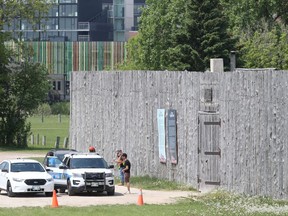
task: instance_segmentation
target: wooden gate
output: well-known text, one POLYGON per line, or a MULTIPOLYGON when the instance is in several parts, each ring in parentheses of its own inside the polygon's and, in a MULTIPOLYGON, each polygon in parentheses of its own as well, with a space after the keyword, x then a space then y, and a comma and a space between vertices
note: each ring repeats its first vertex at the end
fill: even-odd
POLYGON ((220 185, 220 174, 219 176, 220 167, 221 151, 219 147, 220 139, 220 132, 221 122, 218 113, 199 112, 198 119, 199 126, 198 153, 198 187, 199 191, 209 190, 214 188, 220 185))

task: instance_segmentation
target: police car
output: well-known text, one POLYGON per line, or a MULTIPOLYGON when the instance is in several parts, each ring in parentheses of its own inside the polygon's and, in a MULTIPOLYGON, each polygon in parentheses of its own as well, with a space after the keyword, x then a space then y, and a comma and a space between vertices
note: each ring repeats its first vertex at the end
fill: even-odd
POLYGON ((7 191, 7 196, 12 197, 18 194, 29 193, 43 193, 47 196, 52 196, 54 188, 54 183, 53 179, 46 171, 42 164, 35 160, 29 159, 24 159, 18 158, 20 159, 5 160, 0 163, 0 191, 3 190, 7 191))
POLYGON ((104 192, 106 191, 108 195, 114 195, 115 192, 114 175, 112 171, 114 167, 114 165, 109 166, 102 156, 94 153, 79 153, 75 154, 69 154, 65 155, 61 165, 55 168, 51 167, 49 169, 51 170, 50 173, 53 178, 55 183, 55 187, 62 188, 67 188, 69 197, 77 193, 86 192, 104 192))

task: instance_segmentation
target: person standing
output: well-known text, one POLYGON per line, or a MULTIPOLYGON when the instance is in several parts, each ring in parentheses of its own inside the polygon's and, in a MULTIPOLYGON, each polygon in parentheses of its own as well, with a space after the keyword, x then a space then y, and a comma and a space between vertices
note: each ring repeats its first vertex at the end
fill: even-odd
POLYGON ((121 183, 118 185, 122 185, 123 187, 124 183, 124 174, 123 172, 124 166, 122 158, 122 154, 123 154, 122 150, 117 150, 116 153, 117 154, 116 157, 116 161, 119 171, 119 176, 121 183))
POLYGON ((129 160, 127 158, 127 154, 125 153, 123 153, 122 156, 124 167, 123 171, 124 175, 124 179, 127 187, 127 189, 129 191, 125 192, 130 194, 131 193, 130 190, 130 174, 131 164, 129 160))

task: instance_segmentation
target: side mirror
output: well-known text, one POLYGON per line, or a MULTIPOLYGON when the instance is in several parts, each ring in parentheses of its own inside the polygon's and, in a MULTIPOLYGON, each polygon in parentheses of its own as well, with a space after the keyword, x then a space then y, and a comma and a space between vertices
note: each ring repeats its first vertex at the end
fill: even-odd
POLYGON ((107 168, 112 169, 114 168, 114 165, 108 165, 110 166, 107 168))
POLYGON ((8 173, 8 170, 6 169, 2 169, 2 172, 4 172, 8 173))
POLYGON ((47 172, 52 171, 51 169, 46 169, 47 172))
POLYGON ((69 168, 65 165, 61 165, 60 164, 59 169, 67 169, 69 168))

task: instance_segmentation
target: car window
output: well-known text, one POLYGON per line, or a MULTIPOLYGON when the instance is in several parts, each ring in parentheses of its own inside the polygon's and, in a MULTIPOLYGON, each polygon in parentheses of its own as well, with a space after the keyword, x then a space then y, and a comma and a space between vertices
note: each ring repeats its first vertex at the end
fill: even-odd
POLYGON ((63 161, 64 157, 65 154, 55 154, 56 158, 57 156, 59 160, 62 161, 63 161))
POLYGON ((4 169, 9 171, 9 163, 8 162, 4 162, 3 170, 4 169))
POLYGON ((28 163, 23 162, 19 163, 12 163, 11 166, 11 172, 45 172, 44 168, 38 163, 28 163))
POLYGON ((57 157, 50 157, 52 158, 47 158, 47 166, 50 167, 60 167, 58 166, 62 163, 61 162, 57 157))
POLYGON ((4 168, 5 162, 2 162, 0 165, 0 170, 2 170, 4 168))
POLYGON ((102 158, 71 158, 70 163, 70 167, 71 169, 84 168, 107 168, 107 164, 105 160, 102 158))

